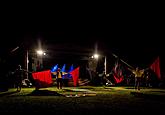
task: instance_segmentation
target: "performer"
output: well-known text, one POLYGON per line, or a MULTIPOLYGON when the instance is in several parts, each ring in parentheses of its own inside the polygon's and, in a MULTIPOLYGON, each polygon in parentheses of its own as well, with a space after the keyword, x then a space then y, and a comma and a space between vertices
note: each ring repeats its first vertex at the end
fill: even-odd
POLYGON ((58 89, 62 89, 63 83, 62 76, 68 73, 64 72, 62 72, 60 68, 58 68, 56 72, 52 72, 53 75, 56 75, 57 87, 58 89))
POLYGON ((22 85, 23 75, 23 71, 20 64, 19 66, 18 64, 17 68, 14 73, 15 75, 15 85, 17 89, 17 91, 21 91, 22 85))
POLYGON ((140 70, 139 67, 136 67, 135 71, 134 69, 132 69, 128 68, 128 70, 132 71, 133 75, 134 73, 135 79, 135 91, 136 89, 140 90, 140 86, 143 74, 144 74, 144 69, 140 70))

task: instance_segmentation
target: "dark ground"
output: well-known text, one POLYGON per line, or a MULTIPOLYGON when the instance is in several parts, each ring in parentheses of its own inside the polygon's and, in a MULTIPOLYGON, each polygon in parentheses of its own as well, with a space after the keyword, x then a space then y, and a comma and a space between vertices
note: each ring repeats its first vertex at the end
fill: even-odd
POLYGON ((57 87, 44 88, 37 91, 32 88, 23 88, 21 92, 16 92, 15 89, 10 89, 6 92, 0 92, 0 113, 19 113, 23 114, 30 113, 43 113, 47 114, 51 113, 56 114, 74 114, 79 115, 79 114, 83 115, 88 114, 99 114, 97 115, 106 114, 144 114, 165 115, 165 89, 145 88, 145 87, 140 90, 140 92, 135 92, 132 87, 100 87, 84 86, 81 87, 64 87, 62 91, 55 88, 57 87))

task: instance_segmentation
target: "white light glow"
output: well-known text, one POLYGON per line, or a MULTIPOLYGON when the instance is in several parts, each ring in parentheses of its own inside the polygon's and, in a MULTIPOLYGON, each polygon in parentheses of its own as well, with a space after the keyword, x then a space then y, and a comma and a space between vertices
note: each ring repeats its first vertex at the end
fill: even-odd
POLYGON ((98 59, 99 55, 98 54, 94 54, 94 58, 98 59))
POLYGON ((41 50, 39 50, 38 49, 37 54, 42 55, 45 53, 41 50))

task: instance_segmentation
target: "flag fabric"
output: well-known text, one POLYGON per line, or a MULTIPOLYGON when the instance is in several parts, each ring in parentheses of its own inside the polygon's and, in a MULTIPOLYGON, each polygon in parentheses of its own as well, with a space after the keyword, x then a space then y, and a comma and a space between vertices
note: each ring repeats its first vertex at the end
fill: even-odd
POLYGON ((51 72, 53 72, 57 71, 58 67, 58 64, 56 64, 51 70, 51 72))
POLYGON ((160 66, 160 61, 159 57, 157 57, 154 62, 150 65, 150 69, 155 73, 159 80, 160 79, 161 79, 160 66))
POLYGON ((73 82, 75 87, 76 86, 78 85, 79 73, 79 67, 76 68, 72 71, 70 73, 72 76, 73 82))
POLYGON ((65 72, 66 64, 64 64, 61 70, 63 72, 65 72))
POLYGON ((73 68, 73 63, 70 67, 69 72, 73 71, 74 67, 73 68))
POLYGON ((118 62, 116 62, 114 67, 113 70, 113 74, 115 81, 117 84, 122 82, 124 79, 124 78, 121 66, 118 62))
MULTIPOLYGON (((66 69, 66 64, 64 64, 61 70, 61 72, 66 73, 65 67, 66 69)), ((62 79, 67 79, 68 74, 63 74, 62 77, 62 79)))
POLYGON ((53 81, 52 82, 51 71, 49 70, 44 70, 46 71, 36 72, 32 73, 32 76, 35 82, 36 87, 39 88, 44 87, 48 87, 52 85, 53 81))
POLYGON ((72 78, 72 75, 69 73, 74 70, 73 63, 70 67, 70 69, 69 69, 67 78, 70 79, 72 78))

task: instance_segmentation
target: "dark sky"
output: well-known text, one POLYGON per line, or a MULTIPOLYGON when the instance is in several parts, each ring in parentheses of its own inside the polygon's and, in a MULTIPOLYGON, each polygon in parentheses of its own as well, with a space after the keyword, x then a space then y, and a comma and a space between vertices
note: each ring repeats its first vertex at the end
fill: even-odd
MULTIPOLYGON (((151 63, 154 58, 159 55, 163 56, 163 43, 161 39, 158 31, 151 30, 144 31, 136 29, 136 31, 131 29, 135 29, 135 28, 123 30, 117 29, 115 30, 106 28, 102 29, 98 28, 91 28, 91 30, 87 27, 79 28, 78 26, 77 29, 70 28, 72 29, 62 29, 60 30, 51 28, 47 30, 46 29, 40 30, 33 30, 29 31, 18 29, 19 30, 6 31, 5 38, 3 42, 0 43, 5 43, 7 44, 2 44, 3 47, 7 47, 7 49, 12 49, 19 45, 21 45, 25 47, 26 45, 31 48, 31 46, 38 47, 38 40, 40 40, 43 48, 44 50, 45 48, 50 57, 62 58, 66 57, 67 58, 74 58, 78 57, 76 58, 81 58, 84 56, 88 56, 92 55, 95 51, 97 49, 101 54, 106 55, 111 55, 111 53, 115 53, 117 55, 122 59, 133 65, 139 64, 140 65, 144 64, 145 65, 151 63)), ((106 26, 101 26, 104 27, 106 26)))
POLYGON ((1 52, 7 52, 19 45, 26 46, 36 46, 38 40, 41 40, 43 46, 53 57, 56 53, 52 51, 62 52, 68 55, 67 52, 69 52, 72 54, 76 53, 76 55, 88 55, 93 53, 96 47, 103 54, 108 55, 113 52, 119 56, 124 60, 132 64, 140 63, 141 64, 147 64, 151 62, 156 56, 161 55, 163 60, 164 47, 163 37, 164 39, 163 24, 164 26, 162 14, 158 13, 153 10, 137 11, 139 10, 134 11, 130 10, 122 10, 116 11, 112 10, 108 11, 100 10, 92 10, 83 12, 78 11, 70 12, 66 10, 62 11, 48 12, 50 11, 38 10, 33 11, 25 10, 22 11, 18 10, 11 10, 2 12, 1 27, 1 42, 0 44, 1 52))

